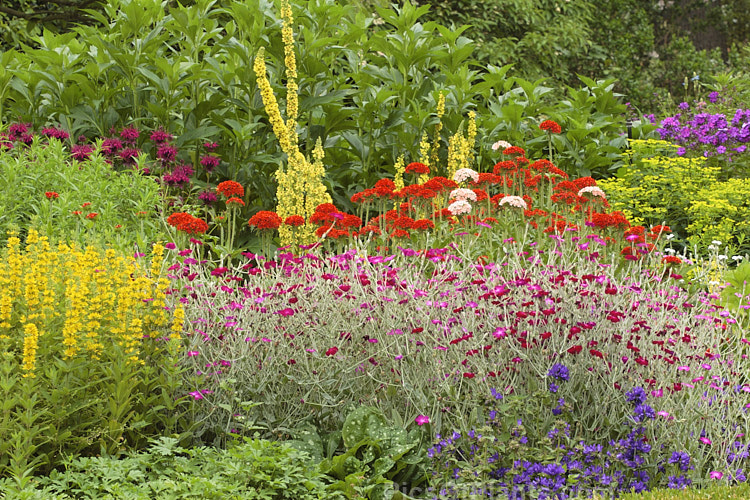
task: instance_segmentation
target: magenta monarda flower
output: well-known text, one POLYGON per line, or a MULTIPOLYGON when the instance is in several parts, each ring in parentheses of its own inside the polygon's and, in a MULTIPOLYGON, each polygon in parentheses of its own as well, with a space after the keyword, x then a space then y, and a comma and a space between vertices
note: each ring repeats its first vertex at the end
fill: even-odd
POLYGON ((150 136, 150 140, 156 144, 160 144, 169 141, 174 137, 161 129, 153 132, 150 136))
POLYGON ((125 142, 132 144, 136 142, 140 135, 138 130, 134 127, 126 127, 121 131, 120 136, 125 142))
POLYGON ((175 161, 177 154, 177 149, 173 146, 169 144, 162 144, 157 151, 157 156, 162 162, 166 163, 170 163, 175 161))
POLYGON ((217 156, 211 155, 206 155, 200 158, 200 164, 205 168, 207 172, 211 173, 215 168, 219 166, 220 160, 217 156))
POLYGON ((71 153, 74 159, 78 161, 83 161, 89 159, 90 156, 94 149, 93 146, 86 144, 82 145, 74 145, 71 149, 71 153))

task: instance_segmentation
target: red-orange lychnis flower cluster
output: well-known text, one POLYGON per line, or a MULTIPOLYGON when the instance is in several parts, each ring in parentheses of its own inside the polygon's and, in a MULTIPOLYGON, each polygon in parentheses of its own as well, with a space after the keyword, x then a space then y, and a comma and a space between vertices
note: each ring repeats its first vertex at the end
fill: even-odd
POLYGON ((177 212, 170 215, 167 219, 167 223, 178 230, 187 234, 204 234, 208 229, 208 224, 200 218, 195 217, 188 213, 182 212, 177 212))
POLYGON ((552 120, 545 120, 540 124, 539 128, 542 130, 547 131, 554 134, 558 134, 561 133, 561 128, 559 124, 552 120))
POLYGON ((216 187, 217 192, 223 195, 228 198, 230 198, 235 196, 240 197, 244 196, 244 189, 242 185, 235 181, 224 181, 218 184, 217 189, 216 187))
POLYGON ((274 212, 268 211, 260 211, 252 216, 248 222, 248 225, 256 228, 259 230, 269 230, 278 229, 282 223, 282 220, 280 216, 274 212))

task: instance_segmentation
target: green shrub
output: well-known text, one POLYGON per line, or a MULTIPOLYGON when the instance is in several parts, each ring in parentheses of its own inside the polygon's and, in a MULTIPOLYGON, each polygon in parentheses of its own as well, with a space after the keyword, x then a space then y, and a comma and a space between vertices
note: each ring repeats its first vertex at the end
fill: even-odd
POLYGON ((327 491, 323 476, 316 471, 307 454, 282 443, 252 439, 223 450, 201 447, 188 449, 180 447, 176 438, 162 437, 152 443, 147 451, 128 455, 122 458, 106 457, 77 458, 66 461, 64 471, 54 471, 47 477, 39 477, 24 489, 16 489, 6 480, 5 487, 18 498, 128 499, 181 498, 222 499, 261 499, 270 500, 293 499, 335 499, 344 497, 333 491, 327 491))
POLYGON ((115 172, 102 156, 93 155, 90 161, 80 162, 73 159, 66 145, 53 138, 48 144, 37 140, 28 148, 0 149, 0 185, 8 186, 0 192, 0 241, 5 241, 9 229, 34 227, 53 242, 61 241, 83 243, 94 241, 106 242, 120 249, 131 251, 135 248, 143 250, 152 242, 166 237, 165 226, 160 220, 160 207, 159 186, 153 179, 142 176, 135 172, 115 172))

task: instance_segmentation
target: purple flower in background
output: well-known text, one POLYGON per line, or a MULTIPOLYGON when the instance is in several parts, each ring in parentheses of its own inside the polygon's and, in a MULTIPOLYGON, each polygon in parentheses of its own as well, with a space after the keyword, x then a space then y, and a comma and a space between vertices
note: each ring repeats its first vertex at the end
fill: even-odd
POLYGON ((209 173, 213 172, 214 169, 219 166, 220 162, 219 157, 212 155, 206 155, 200 158, 200 163, 205 169, 209 173))
POLYGON ((198 196, 201 201, 206 205, 210 205, 215 202, 216 202, 217 198, 217 196, 214 191, 208 190, 204 190, 198 196))
POLYGON ((689 110, 690 109, 690 105, 686 102, 681 102, 678 106, 679 109, 685 111, 689 110))
POLYGON ((564 381, 569 381, 569 372, 568 368, 564 365, 559 363, 555 363, 550 369, 547 374, 547 376, 553 378, 564 381))
POLYGON ((715 91, 714 91, 709 94, 708 98, 711 103, 716 103, 719 97, 719 93, 715 91))
POLYGON ((637 406, 638 405, 642 405, 646 402, 647 396, 646 392, 643 388, 636 386, 631 389, 630 391, 626 393, 626 398, 629 402, 633 403, 637 406))
POLYGON ((684 156, 686 152, 686 149, 683 147, 679 147, 676 152, 677 155, 680 156, 684 156))

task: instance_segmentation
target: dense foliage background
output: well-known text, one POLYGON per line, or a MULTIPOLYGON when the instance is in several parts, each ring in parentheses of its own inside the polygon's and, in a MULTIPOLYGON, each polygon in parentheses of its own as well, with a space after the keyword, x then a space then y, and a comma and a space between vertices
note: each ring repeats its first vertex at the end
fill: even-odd
MULTIPOLYGON (((579 0, 572 2, 568 0, 416 0, 417 4, 431 7, 425 18, 446 25, 469 25, 465 35, 476 42, 476 57, 483 62, 497 65, 514 64, 514 74, 530 79, 545 77, 559 85, 576 85, 578 73, 593 78, 612 77, 618 80, 617 90, 626 94, 632 103, 643 106, 662 102, 667 92, 679 98, 691 90, 684 80, 696 76, 705 78, 716 72, 743 69, 742 47, 750 40, 750 11, 747 0, 609 0, 605 1, 579 0)), ((102 10, 105 3, 98 0, 7 0, 0 7, 0 48, 18 47, 23 43, 32 44, 30 36, 39 34, 43 28, 60 32, 69 30, 81 23, 96 23, 96 19, 86 13, 86 9, 102 10)), ((387 0, 355 0, 352 4, 367 8, 389 5, 387 0)), ((164 2, 164 8, 194 5, 194 0, 177 1, 164 2)), ((218 0, 216 7, 227 7, 231 2, 218 0)))

